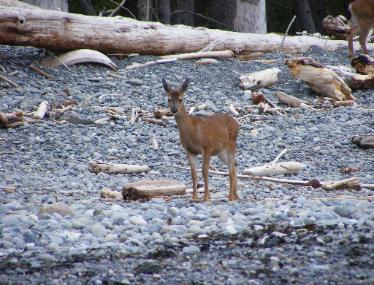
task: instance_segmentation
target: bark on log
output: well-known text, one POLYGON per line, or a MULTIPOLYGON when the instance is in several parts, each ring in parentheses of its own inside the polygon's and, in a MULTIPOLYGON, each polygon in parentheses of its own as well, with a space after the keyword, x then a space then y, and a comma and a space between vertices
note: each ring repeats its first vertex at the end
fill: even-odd
MULTIPOLYGON (((86 16, 36 8, 24 8, 26 4, 13 0, 0 0, 0 44, 21 45, 32 46, 58 50, 67 50, 85 48, 97 50, 108 53, 132 53, 162 55, 176 53, 196 52, 202 49, 212 42, 216 40, 215 50, 232 50, 238 53, 247 52, 272 52, 278 49, 282 41, 282 36, 274 34, 260 34, 240 33, 183 26, 170 26, 155 22, 143 22, 121 17, 110 18, 93 16, 86 16)), ((307 36, 289 36, 284 43, 281 52, 298 53, 305 51, 312 46, 317 46, 325 50, 335 50, 339 48, 346 48, 347 44, 345 41, 333 41, 307 36)), ((368 48, 373 49, 374 45, 370 44, 368 48)))

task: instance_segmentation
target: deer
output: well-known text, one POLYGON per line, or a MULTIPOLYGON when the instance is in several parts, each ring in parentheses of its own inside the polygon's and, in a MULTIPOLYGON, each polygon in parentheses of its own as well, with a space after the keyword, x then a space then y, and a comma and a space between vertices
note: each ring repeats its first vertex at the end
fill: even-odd
POLYGON ((347 39, 348 39, 349 55, 351 59, 354 55, 353 38, 359 32, 359 42, 363 53, 367 55, 368 51, 366 45, 367 38, 371 30, 374 26, 374 0, 352 0, 349 6, 349 10, 351 14, 351 27, 348 32, 347 39))
POLYGON ((190 82, 187 77, 181 86, 171 84, 163 78, 162 83, 167 95, 169 108, 175 119, 179 132, 180 142, 187 155, 189 165, 191 169, 192 182, 193 186, 192 200, 196 202, 198 198, 197 191, 197 156, 202 154, 202 171, 204 182, 204 195, 203 199, 205 202, 210 200, 210 196, 208 182, 208 177, 211 157, 216 156, 228 166, 230 187, 228 198, 229 201, 239 200, 237 192, 237 172, 235 155, 236 151, 236 143, 238 134, 239 126, 236 120, 226 113, 218 113, 209 116, 189 115, 185 108, 184 101, 184 96, 190 82))

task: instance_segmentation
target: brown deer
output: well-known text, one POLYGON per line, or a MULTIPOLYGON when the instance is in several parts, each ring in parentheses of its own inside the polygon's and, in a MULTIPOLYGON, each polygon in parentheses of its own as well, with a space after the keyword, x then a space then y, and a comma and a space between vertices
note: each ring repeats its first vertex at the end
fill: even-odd
POLYGON ((370 31, 374 26, 374 0, 355 0, 350 2, 349 8, 351 15, 351 23, 352 27, 349 30, 347 40, 348 38, 349 54, 350 58, 354 57, 353 41, 353 37, 359 32, 359 42, 363 53, 367 55, 368 51, 366 45, 367 38, 370 31))
POLYGON ((210 195, 208 185, 208 174, 211 156, 216 155, 229 167, 230 189, 228 199, 231 201, 239 199, 237 192, 237 174, 235 157, 237 136, 239 128, 237 121, 227 114, 215 114, 211 116, 193 116, 188 114, 184 105, 184 94, 189 84, 188 78, 183 82, 182 86, 172 86, 163 78, 162 83, 167 95, 169 107, 176 121, 180 137, 180 142, 187 154, 189 165, 190 165, 193 185, 193 193, 192 200, 197 201, 197 155, 202 153, 203 159, 203 164, 202 171, 204 179, 204 201, 210 201, 210 195))

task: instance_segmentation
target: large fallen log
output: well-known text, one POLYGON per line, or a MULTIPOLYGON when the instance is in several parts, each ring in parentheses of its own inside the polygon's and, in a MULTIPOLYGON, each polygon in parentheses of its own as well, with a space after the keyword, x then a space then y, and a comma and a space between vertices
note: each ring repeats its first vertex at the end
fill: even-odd
MULTIPOLYGON (((87 16, 37 8, 30 8, 15 0, 0 0, 0 44, 21 45, 39 47, 56 50, 68 50, 86 48, 101 51, 107 53, 123 53, 128 54, 132 53, 162 55, 168 54, 194 52, 201 50, 209 44, 215 41, 214 50, 233 50, 238 54, 252 52, 273 52, 280 48, 283 36, 275 34, 262 34, 240 33, 202 28, 194 28, 180 25, 176 26, 165 25, 157 22, 144 22, 122 17, 109 17, 87 16)), ((301 53, 313 46, 317 46, 324 50, 334 50, 347 47, 346 41, 334 41, 308 36, 288 36, 282 46, 281 51, 292 53, 301 53)), ((370 44, 367 48, 374 49, 374 45, 370 44)))

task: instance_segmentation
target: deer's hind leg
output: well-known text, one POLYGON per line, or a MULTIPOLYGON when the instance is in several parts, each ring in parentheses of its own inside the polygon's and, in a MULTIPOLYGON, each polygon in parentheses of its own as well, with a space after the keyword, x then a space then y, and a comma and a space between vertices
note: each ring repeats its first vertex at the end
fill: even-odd
POLYGON ((217 155, 221 160, 223 162, 228 166, 229 170, 230 188, 229 195, 228 197, 229 201, 238 200, 239 198, 238 194, 237 193, 237 173, 235 155, 235 148, 234 148, 230 150, 226 150, 221 152, 217 155))

